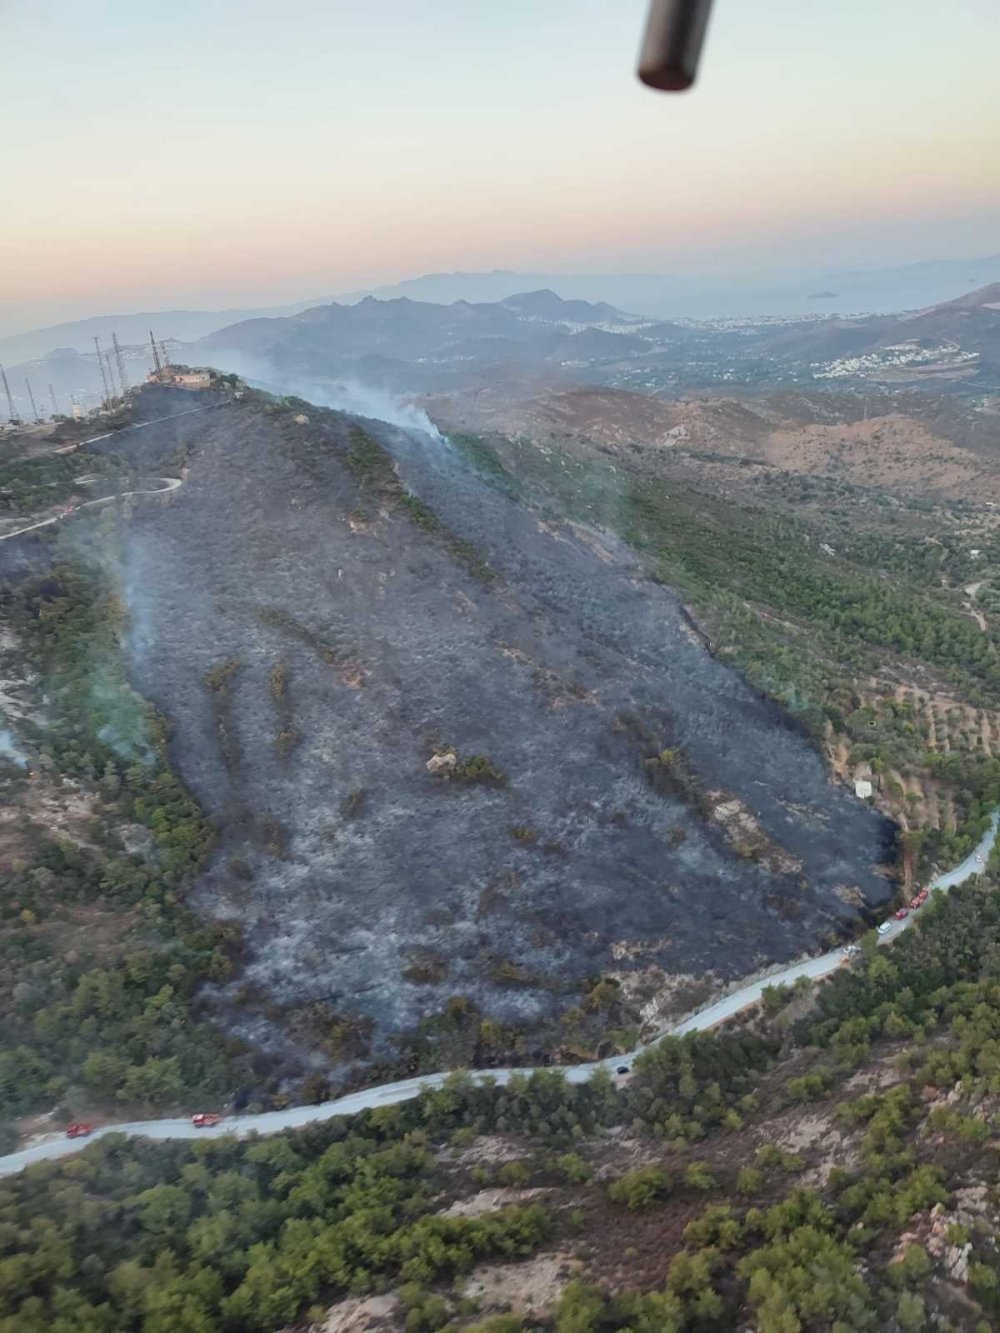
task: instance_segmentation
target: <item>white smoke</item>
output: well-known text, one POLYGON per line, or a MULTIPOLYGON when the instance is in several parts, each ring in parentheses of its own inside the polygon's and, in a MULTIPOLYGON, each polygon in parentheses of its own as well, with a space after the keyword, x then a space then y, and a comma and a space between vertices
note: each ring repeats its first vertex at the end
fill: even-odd
POLYGON ((405 430, 419 432, 438 442, 444 442, 444 436, 423 409, 383 388, 368 385, 351 378, 326 380, 298 375, 276 367, 267 358, 229 349, 213 349, 212 362, 218 369, 237 374, 249 384, 271 393, 298 397, 316 405, 386 422, 405 430))
POLYGON ((444 437, 425 411, 412 403, 396 397, 385 390, 364 385, 356 380, 325 384, 316 383, 295 391, 297 395, 317 404, 356 415, 377 419, 407 430, 417 431, 443 443, 444 437))
POLYGON ((0 728, 0 757, 16 765, 24 768, 28 767, 28 758, 20 748, 12 732, 5 728, 0 728))

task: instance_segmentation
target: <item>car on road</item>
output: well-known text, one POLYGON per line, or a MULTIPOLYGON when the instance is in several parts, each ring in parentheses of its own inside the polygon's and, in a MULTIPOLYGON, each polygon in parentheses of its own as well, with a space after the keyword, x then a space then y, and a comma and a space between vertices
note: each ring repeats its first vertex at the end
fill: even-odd
POLYGON ((619 1075, 624 1075, 630 1073, 630 1067, 626 1065, 622 1065, 617 1067, 616 1072, 619 1075))
POLYGON ((894 914, 896 920, 902 920, 909 916, 909 909, 905 907, 900 907, 894 914))
POLYGON ((878 926, 877 931, 878 935, 886 935, 891 929, 891 922, 885 921, 878 926))
POLYGON ((217 1113, 200 1112, 192 1115, 191 1120, 193 1126, 201 1128, 214 1126, 220 1122, 223 1117, 217 1113))
POLYGON ((86 1122, 76 1122, 69 1125, 66 1130, 66 1137, 72 1139, 89 1136, 93 1129, 93 1124, 86 1122))

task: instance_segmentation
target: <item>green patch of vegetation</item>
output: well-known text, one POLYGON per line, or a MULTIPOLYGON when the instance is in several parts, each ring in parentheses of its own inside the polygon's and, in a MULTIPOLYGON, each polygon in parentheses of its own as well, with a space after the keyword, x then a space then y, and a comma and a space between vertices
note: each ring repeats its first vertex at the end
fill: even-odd
POLYGON ((608 1188, 608 1197, 612 1202, 624 1205, 632 1211, 647 1209, 657 1203, 661 1202, 669 1195, 671 1188, 670 1178, 662 1166, 654 1164, 633 1169, 617 1179, 608 1188))
MULTIPOLYGON (((288 612, 278 607, 263 607, 257 613, 260 623, 280 632, 284 635, 301 643, 312 650, 328 665, 337 666, 351 658, 351 651, 327 642, 288 612)), ((269 689, 276 702, 283 698, 287 685, 287 672, 279 665, 269 674, 269 689)))
POLYGON ((521 498, 524 494, 522 488, 514 474, 505 466, 495 449, 482 437, 465 433, 449 434, 449 443, 471 463, 475 471, 496 489, 512 498, 521 498))
POLYGON ((125 618, 116 591, 99 575, 68 565, 2 593, 3 612, 40 677, 35 688, 45 701, 45 725, 33 739, 44 764, 35 782, 54 784, 52 798, 58 804, 67 778, 91 812, 88 823, 73 835, 49 833, 25 819, 22 865, 7 878, 0 906, 0 1114, 15 1115, 60 1105, 68 1114, 98 1107, 167 1108, 193 1096, 216 1098, 235 1085, 240 1047, 196 1020, 198 989, 206 981, 221 982, 231 976, 240 947, 235 926, 198 923, 182 906, 183 890, 213 844, 213 831, 167 764, 162 721, 131 689, 124 677, 119 644, 125 618), (128 852, 119 830, 138 825, 148 830, 149 851, 128 852))
POLYGON ((341 803, 341 813, 348 818, 355 818, 363 813, 368 794, 367 789, 359 786, 346 795, 341 803))
POLYGON ((448 775, 452 780, 471 785, 487 785, 500 787, 508 785, 506 775, 489 757, 482 755, 471 755, 459 758, 457 763, 448 775))
POLYGON ((537 830, 532 827, 523 825, 512 825, 510 829, 511 836, 518 842, 525 846, 536 846, 539 840, 539 834, 537 830))
POLYGON ((268 674, 269 691, 273 700, 277 703, 284 699, 287 690, 288 674, 288 669, 285 663, 277 663, 270 670, 268 674))
POLYGON ((238 659, 230 658, 218 663, 207 671, 205 677, 205 682, 209 689, 216 693, 220 693, 227 689, 240 669, 241 665, 238 659))
POLYGON ((0 463, 0 517, 30 514, 64 503, 81 490, 75 479, 84 474, 105 482, 120 482, 131 474, 127 464, 117 459, 95 454, 79 452, 69 455, 49 454, 0 463))
POLYGON ((337 1121, 289 1140, 240 1143, 145 1145, 129 1171, 122 1171, 122 1151, 131 1156, 133 1146, 107 1139, 85 1155, 78 1187, 67 1194, 48 1171, 3 1183, 5 1216, 32 1215, 36 1227, 21 1234, 21 1261, 4 1259, 8 1278, 0 1294, 0 1325, 26 1333, 49 1333, 52 1329, 152 1330, 270 1330, 295 1321, 315 1300, 349 1292, 364 1293, 387 1281, 401 1282, 407 1307, 425 1312, 412 1328, 441 1328, 448 1317, 449 1303, 427 1287, 463 1274, 480 1259, 514 1259, 533 1253, 552 1228, 546 1210, 538 1205, 503 1209, 474 1218, 435 1217, 432 1202, 439 1183, 425 1137, 415 1134, 392 1143, 373 1121, 369 1127, 337 1121), (33 1275, 28 1283, 13 1280, 17 1268, 33 1275))
POLYGON ((453 557, 481 582, 488 583, 494 581, 496 574, 472 543, 452 533, 427 503, 406 491, 395 470, 391 457, 379 443, 359 427, 351 427, 349 446, 344 455, 348 467, 358 483, 362 498, 405 514, 420 529, 438 538, 453 557))

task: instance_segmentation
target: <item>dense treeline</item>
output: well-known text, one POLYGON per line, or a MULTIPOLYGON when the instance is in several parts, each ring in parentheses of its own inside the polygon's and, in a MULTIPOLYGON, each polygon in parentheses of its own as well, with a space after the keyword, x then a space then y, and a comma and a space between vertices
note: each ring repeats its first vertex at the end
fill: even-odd
POLYGON ((62 455, 48 454, 7 462, 0 466, 0 517, 28 514, 63 502, 80 489, 74 480, 84 472, 108 480, 120 480, 130 474, 127 465, 117 459, 85 453, 62 455))
POLYGON ((625 1088, 603 1073, 582 1086, 567 1084, 555 1070, 486 1087, 462 1075, 414 1100, 269 1140, 160 1143, 104 1139, 73 1160, 40 1166, 0 1184, 0 1333, 85 1333, 278 1330, 345 1294, 395 1290, 406 1330, 584 1333, 698 1333, 743 1326, 784 1333, 886 1328, 988 1331, 1000 1314, 1000 1257, 990 1213, 977 1228, 956 1203, 956 1189, 990 1176, 991 1096, 1000 1093, 1000 890, 969 887, 927 909, 917 928, 888 951, 868 947, 858 962, 816 993, 811 1012, 773 1036, 726 1032, 668 1040, 644 1057, 625 1088), (480 1323, 461 1280, 481 1260, 513 1262, 538 1250, 571 1247, 599 1266, 663 1216, 665 1280, 610 1294, 593 1281, 573 1280, 542 1320, 499 1314, 480 1323), (774 1146, 769 1130, 777 1105, 818 1098, 847 1138, 843 1165, 804 1177, 809 1158, 774 1146), (497 1184, 543 1186, 550 1194, 471 1215, 444 1214, 449 1200, 497 1184), (591 1167, 616 1139, 616 1126, 643 1140, 646 1162, 608 1180, 591 1167), (932 1209, 943 1210, 947 1246, 965 1265, 961 1301, 928 1238, 932 1209), (883 1061, 885 1042, 899 1053, 900 1082, 855 1086, 869 1054, 883 1061), (465 1153, 485 1133, 522 1146, 522 1156, 502 1164, 465 1153))
POLYGON ((549 1231, 549 1218, 542 1207, 509 1208, 472 1219, 430 1216, 438 1180, 426 1137, 417 1134, 390 1141, 377 1128, 340 1120, 293 1137, 250 1143, 132 1145, 120 1140, 104 1140, 71 1167, 37 1169, 4 1187, 0 1207, 0 1330, 4 1333, 100 1333, 141 1328, 151 1333, 274 1329, 291 1320, 322 1292, 370 1290, 387 1277, 408 1284, 407 1302, 416 1314, 411 1327, 441 1327, 438 1321, 419 1322, 427 1285, 468 1269, 482 1256, 520 1257, 536 1248, 549 1231))
POLYGON ((66 1114, 98 1106, 147 1108, 175 1105, 188 1097, 229 1093, 237 1076, 229 1059, 239 1048, 192 1020, 196 991, 203 982, 226 980, 240 942, 230 927, 199 923, 182 908, 179 893, 212 844, 213 831, 166 763, 161 722, 124 680, 119 649, 123 609, 101 576, 76 567, 64 567, 3 593, 3 614, 19 635, 27 660, 42 671, 35 688, 45 698, 44 725, 26 726, 36 771, 12 778, 12 793, 74 781, 70 794, 86 813, 74 837, 23 822, 21 866, 6 880, 0 908, 0 1118, 61 1105, 66 1114), (121 828, 146 829, 141 848, 129 851, 118 834, 121 828))

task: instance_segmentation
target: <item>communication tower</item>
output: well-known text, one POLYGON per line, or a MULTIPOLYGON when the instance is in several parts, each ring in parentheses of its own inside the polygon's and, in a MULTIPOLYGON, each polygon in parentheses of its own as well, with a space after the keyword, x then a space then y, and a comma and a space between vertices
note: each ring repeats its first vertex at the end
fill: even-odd
POLYGON ((100 347, 99 338, 95 335, 94 340, 98 363, 104 388, 104 400, 102 405, 106 408, 110 408, 112 395, 104 362, 104 357, 100 347))
POLYGON ((127 395, 129 386, 126 374, 123 357, 116 333, 112 331, 112 338, 119 378, 121 386, 123 401, 127 395))
POLYGON ((3 387, 7 398, 9 413, 9 419, 10 423, 16 425, 20 424, 20 419, 15 410, 13 400, 4 368, 0 363, 0 377, 2 377, 3 387))
POLYGON ((41 420, 35 402, 32 389, 30 384, 30 380, 26 377, 25 382, 35 424, 41 424, 41 420))

